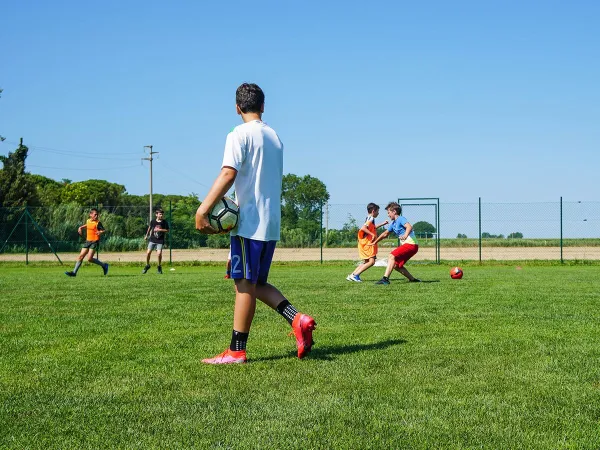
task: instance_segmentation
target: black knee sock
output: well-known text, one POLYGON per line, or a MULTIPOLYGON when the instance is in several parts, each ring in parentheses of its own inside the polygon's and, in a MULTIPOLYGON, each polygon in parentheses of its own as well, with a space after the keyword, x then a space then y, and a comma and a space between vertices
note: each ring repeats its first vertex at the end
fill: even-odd
POLYGON ((231 340, 230 346, 230 350, 237 351, 246 350, 246 346, 249 334, 250 333, 244 333, 233 330, 231 340))
POLYGON ((277 312, 281 314, 288 322, 291 325, 295 316, 298 312, 293 305, 292 306, 288 300, 283 300, 276 308, 277 312))

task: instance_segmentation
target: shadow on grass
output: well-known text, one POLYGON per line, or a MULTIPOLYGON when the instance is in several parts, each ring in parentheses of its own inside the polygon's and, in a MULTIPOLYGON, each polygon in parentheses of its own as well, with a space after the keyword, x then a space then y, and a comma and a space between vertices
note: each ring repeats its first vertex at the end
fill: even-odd
MULTIPOLYGON (((408 342, 403 339, 391 339, 385 341, 368 344, 357 344, 323 347, 315 346, 311 352, 306 357, 306 359, 329 360, 333 360, 338 355, 353 353, 364 351, 380 350, 385 349, 391 346, 404 344, 408 342)), ((286 355, 280 355, 254 359, 248 362, 270 361, 282 359, 286 359, 291 357, 296 358, 298 354, 295 352, 291 352, 286 355)))

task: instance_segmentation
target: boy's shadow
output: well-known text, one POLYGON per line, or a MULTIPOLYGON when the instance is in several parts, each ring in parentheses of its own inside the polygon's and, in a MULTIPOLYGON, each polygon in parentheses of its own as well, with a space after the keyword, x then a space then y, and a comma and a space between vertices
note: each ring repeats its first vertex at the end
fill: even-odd
MULTIPOLYGON (((394 345, 398 345, 407 343, 406 339, 391 339, 385 341, 368 344, 356 344, 325 347, 316 347, 308 354, 307 359, 332 360, 338 355, 353 353, 363 351, 378 350, 387 348, 394 345)), ((290 357, 296 357, 296 352, 285 355, 281 355, 252 359, 252 361, 270 361, 282 359, 286 359, 290 357)))

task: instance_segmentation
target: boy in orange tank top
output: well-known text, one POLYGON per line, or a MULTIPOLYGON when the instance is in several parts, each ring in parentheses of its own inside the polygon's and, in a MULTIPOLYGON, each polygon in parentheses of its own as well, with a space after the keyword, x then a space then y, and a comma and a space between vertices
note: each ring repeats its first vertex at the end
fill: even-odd
POLYGON ((79 235, 82 235, 82 230, 86 228, 86 241, 81 250, 80 254, 77 259, 73 271, 68 271, 64 273, 70 277, 75 277, 86 255, 88 255, 88 261, 102 267, 104 275, 107 275, 109 266, 108 263, 104 263, 93 257, 99 244, 101 235, 106 231, 99 220, 98 211, 94 208, 90 210, 89 217, 85 224, 79 227, 78 230, 79 235))

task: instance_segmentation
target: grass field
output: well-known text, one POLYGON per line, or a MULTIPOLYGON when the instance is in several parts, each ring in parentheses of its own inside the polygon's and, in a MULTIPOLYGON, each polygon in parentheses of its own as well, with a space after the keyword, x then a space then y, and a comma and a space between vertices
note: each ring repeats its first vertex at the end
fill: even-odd
MULTIPOLYGON (((349 265, 283 265, 272 268, 271 279, 299 309, 314 316, 318 324, 313 352, 303 361, 295 358, 295 342, 283 317, 259 304, 248 344, 248 365, 204 366, 199 359, 217 354, 228 345, 232 325, 233 283, 222 279, 223 266, 178 267, 161 276, 152 271, 142 277, 139 267, 113 265, 107 278, 97 266, 84 266, 76 279, 67 278, 59 266, 23 266, 0 264, 0 448, 263 448, 286 449, 383 448, 600 449, 600 266, 465 266, 465 279, 450 280, 447 266, 412 265, 409 270, 429 283, 409 284, 395 276, 390 287, 346 282, 349 265)), ((384 270, 378 266, 363 274, 364 281, 376 281, 384 270)))

